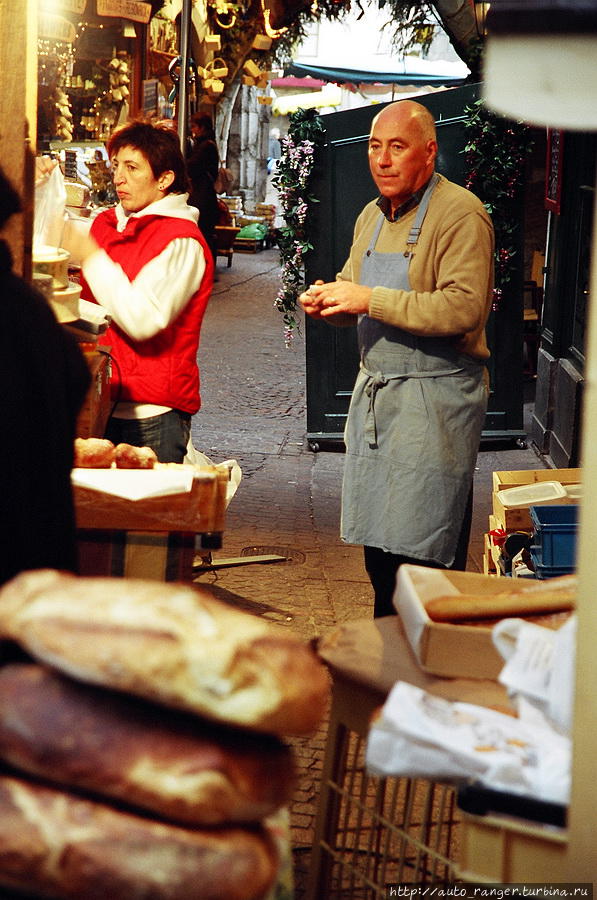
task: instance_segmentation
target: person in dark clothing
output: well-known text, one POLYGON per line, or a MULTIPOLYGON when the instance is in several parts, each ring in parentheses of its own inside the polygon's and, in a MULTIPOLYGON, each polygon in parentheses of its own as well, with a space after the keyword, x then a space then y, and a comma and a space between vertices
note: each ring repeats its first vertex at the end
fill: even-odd
MULTIPOLYGON (((0 585, 22 571, 44 567, 77 572, 76 528, 70 476, 72 466, 76 421, 90 383, 89 369, 75 339, 58 323, 50 306, 41 294, 12 271, 12 257, 7 243, 0 240, 0 313, 1 317, 0 390, 3 430, 0 452, 0 470, 2 474, 0 532, 0 585)), ((0 168, 0 230, 10 217, 21 210, 20 198, 0 168)))
POLYGON ((187 171, 192 188, 188 201, 189 205, 196 207, 199 211, 199 226, 209 246, 215 263, 217 256, 215 229, 219 217, 218 200, 215 185, 220 165, 218 150, 211 118, 205 114, 196 113, 191 116, 190 125, 192 140, 191 147, 187 157, 187 171))

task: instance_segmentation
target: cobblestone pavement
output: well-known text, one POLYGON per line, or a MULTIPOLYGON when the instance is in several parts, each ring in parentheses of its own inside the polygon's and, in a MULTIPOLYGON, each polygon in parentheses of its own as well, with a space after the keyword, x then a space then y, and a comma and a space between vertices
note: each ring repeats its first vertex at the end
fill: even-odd
MULTIPOLYGON (((214 568, 199 572, 198 582, 226 602, 291 628, 307 641, 334 624, 372 614, 372 595, 362 562, 362 548, 342 544, 339 539, 339 506, 343 456, 341 452, 311 452, 306 441, 306 419, 304 333, 296 336, 291 350, 284 346, 282 316, 273 306, 279 283, 279 256, 276 248, 252 254, 235 252, 231 268, 218 263, 218 277, 204 321, 199 356, 201 375, 202 408, 193 421, 193 444, 217 463, 234 457, 244 473, 238 491, 229 506, 222 549, 213 553, 214 568), (218 568, 218 562, 237 557, 278 553, 289 558, 284 562, 238 564, 218 568)), ((304 897, 304 882, 312 840, 326 732, 325 722, 313 738, 294 741, 300 780, 290 809, 297 899, 304 897)), ((491 503, 491 472, 496 469, 529 469, 543 466, 530 448, 483 448, 475 475, 475 507, 468 568, 474 572, 483 570, 483 538, 491 503)))

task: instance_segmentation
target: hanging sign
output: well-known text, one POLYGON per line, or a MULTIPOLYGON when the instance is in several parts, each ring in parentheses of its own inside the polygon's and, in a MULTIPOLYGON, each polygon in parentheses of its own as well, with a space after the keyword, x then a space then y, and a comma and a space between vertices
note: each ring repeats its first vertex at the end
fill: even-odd
POLYGON ((557 129, 547 128, 547 145, 544 207, 560 215, 563 162, 563 147, 564 137, 563 132, 557 129))
POLYGON ((38 20, 38 33, 40 38, 69 43, 73 43, 76 37, 76 30, 74 25, 69 21, 61 16, 47 13, 40 13, 38 20))
POLYGON ((148 23, 151 17, 152 4, 139 0, 97 0, 97 14, 101 16, 108 16, 124 18, 137 22, 144 23, 148 23))
MULTIPOLYGON (((61 13, 69 13, 82 14, 85 10, 87 4, 87 0, 60 0, 59 9, 61 13)), ((56 11, 57 5, 56 0, 41 0, 40 4, 40 8, 52 13, 56 11)))
POLYGON ((142 82, 142 100, 143 112, 146 117, 149 117, 158 112, 158 79, 149 79, 142 82))

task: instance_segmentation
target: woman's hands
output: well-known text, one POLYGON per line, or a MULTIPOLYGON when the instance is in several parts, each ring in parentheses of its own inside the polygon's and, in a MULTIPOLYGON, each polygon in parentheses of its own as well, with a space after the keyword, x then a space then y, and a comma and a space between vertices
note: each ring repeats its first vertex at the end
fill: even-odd
POLYGON ((318 280, 299 296, 299 302, 306 313, 314 318, 326 318, 338 315, 356 315, 368 313, 372 289, 368 287, 341 280, 328 283, 318 280))
POLYGON ((71 256, 71 260, 74 265, 83 265, 86 260, 91 254, 100 249, 98 244, 89 233, 90 223, 87 222, 83 223, 68 218, 65 223, 62 240, 62 247, 70 252, 71 256))
POLYGON ((52 172, 58 165, 58 160, 45 156, 35 157, 35 187, 39 187, 48 180, 52 172))

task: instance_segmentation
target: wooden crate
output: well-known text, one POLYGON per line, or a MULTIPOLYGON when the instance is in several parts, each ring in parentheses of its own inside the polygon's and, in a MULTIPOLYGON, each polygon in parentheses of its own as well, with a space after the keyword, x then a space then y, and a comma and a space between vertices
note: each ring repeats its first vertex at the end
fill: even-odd
POLYGON ((483 568, 483 574, 491 576, 497 576, 498 574, 497 568, 493 556, 491 544, 491 537, 488 533, 484 533, 484 545, 483 568))
MULTIPOLYGON (((562 469, 518 470, 493 471, 493 486, 492 505, 493 513, 498 522, 498 526, 503 528, 507 531, 533 531, 533 526, 528 507, 518 508, 506 508, 500 499, 500 493, 503 489, 522 486, 547 481, 557 481, 564 485, 581 483, 582 477, 582 468, 564 468, 562 469)), ((565 498, 558 503, 578 503, 575 499, 565 498)))
POLYGON ((234 250, 243 253, 255 253, 263 250, 265 246, 265 238, 259 240, 244 238, 237 238, 234 243, 234 250))
POLYGON ((552 826, 544 826, 503 816, 493 815, 477 816, 462 812, 460 858, 456 868, 456 878, 465 882, 498 884, 511 883, 531 883, 562 882, 567 844, 566 831, 552 826))

